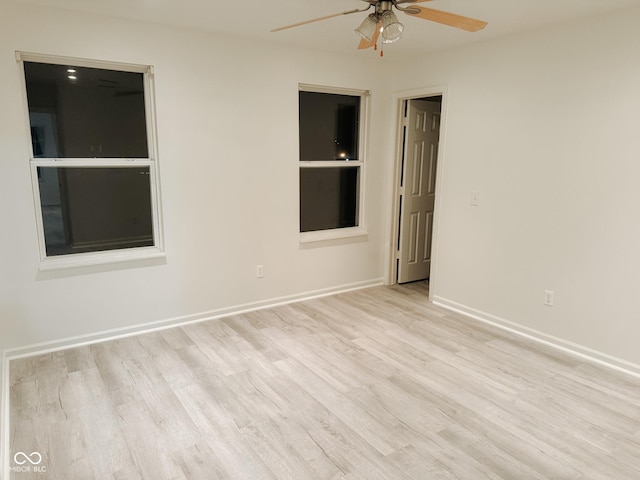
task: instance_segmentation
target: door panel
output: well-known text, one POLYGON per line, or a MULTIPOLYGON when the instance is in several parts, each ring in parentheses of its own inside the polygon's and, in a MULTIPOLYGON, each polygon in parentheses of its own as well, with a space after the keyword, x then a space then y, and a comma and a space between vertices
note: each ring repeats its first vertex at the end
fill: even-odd
POLYGON ((408 236, 409 244, 407 263, 411 265, 418 263, 419 254, 418 256, 419 238, 419 230, 420 216, 419 212, 412 212, 410 222, 410 228, 408 236))
POLYGON ((423 186, 424 158, 424 146, 422 142, 414 142, 414 151, 412 159, 412 164, 413 168, 410 177, 412 180, 412 186, 411 195, 414 197, 418 197, 422 195, 423 186))
POLYGON ((440 103, 422 100, 408 100, 404 153, 410 158, 404 158, 402 176, 404 184, 400 187, 403 194, 400 216, 398 266, 398 283, 404 283, 428 278, 430 269, 433 215, 434 207, 440 119, 440 103))

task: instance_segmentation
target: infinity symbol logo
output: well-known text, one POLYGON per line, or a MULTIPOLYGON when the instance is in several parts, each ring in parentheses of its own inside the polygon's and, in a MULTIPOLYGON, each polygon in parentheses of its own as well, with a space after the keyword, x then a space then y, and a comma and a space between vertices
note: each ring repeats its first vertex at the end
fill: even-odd
POLYGON ((28 461, 33 465, 37 465, 41 463, 43 457, 37 452, 32 452, 29 456, 23 452, 17 452, 14 456, 14 462, 19 465, 23 465, 28 461), (17 460, 21 457, 22 461, 17 460))

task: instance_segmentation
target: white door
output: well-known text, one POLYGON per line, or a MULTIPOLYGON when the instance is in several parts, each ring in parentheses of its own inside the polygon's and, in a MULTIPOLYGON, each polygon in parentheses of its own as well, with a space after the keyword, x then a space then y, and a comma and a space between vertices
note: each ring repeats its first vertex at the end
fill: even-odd
POLYGON ((398 264, 398 284, 426 279, 430 274, 432 230, 436 183, 435 179, 438 151, 441 106, 440 102, 421 100, 409 100, 405 125, 404 151, 401 192, 398 264))

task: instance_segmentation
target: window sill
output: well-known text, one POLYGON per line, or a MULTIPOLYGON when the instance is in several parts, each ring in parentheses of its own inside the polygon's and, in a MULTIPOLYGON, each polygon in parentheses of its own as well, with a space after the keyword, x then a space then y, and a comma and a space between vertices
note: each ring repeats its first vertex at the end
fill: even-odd
POLYGON ((51 271, 79 267, 83 267, 99 265, 105 265, 124 262, 161 258, 167 257, 165 252, 156 247, 143 247, 120 250, 74 254, 46 258, 40 261, 39 271, 51 271))
POLYGON ((300 244, 305 246, 309 245, 318 244, 322 245, 329 244, 338 244, 342 240, 349 240, 349 239, 365 241, 368 239, 368 235, 367 231, 359 227, 354 227, 350 228, 345 228, 326 230, 307 232, 300 233, 300 244))

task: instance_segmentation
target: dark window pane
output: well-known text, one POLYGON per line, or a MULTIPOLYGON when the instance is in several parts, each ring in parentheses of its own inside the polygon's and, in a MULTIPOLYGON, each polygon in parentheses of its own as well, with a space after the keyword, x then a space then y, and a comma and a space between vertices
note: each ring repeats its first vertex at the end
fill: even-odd
POLYGON ((299 92, 300 161, 311 161, 358 160, 358 147, 359 115, 360 109, 360 97, 356 96, 309 92, 299 92))
POLYGON ((38 167, 38 177, 46 250, 47 256, 52 256, 154 245, 152 219, 149 167, 117 167, 97 168, 75 167, 38 167))
POLYGON ((329 168, 300 168, 300 231, 304 232, 357 226, 358 184, 359 167, 334 167, 329 168))
POLYGON ((59 158, 148 158, 148 153, 144 93, 144 74, 83 67, 26 62, 24 66, 34 157, 59 158))

